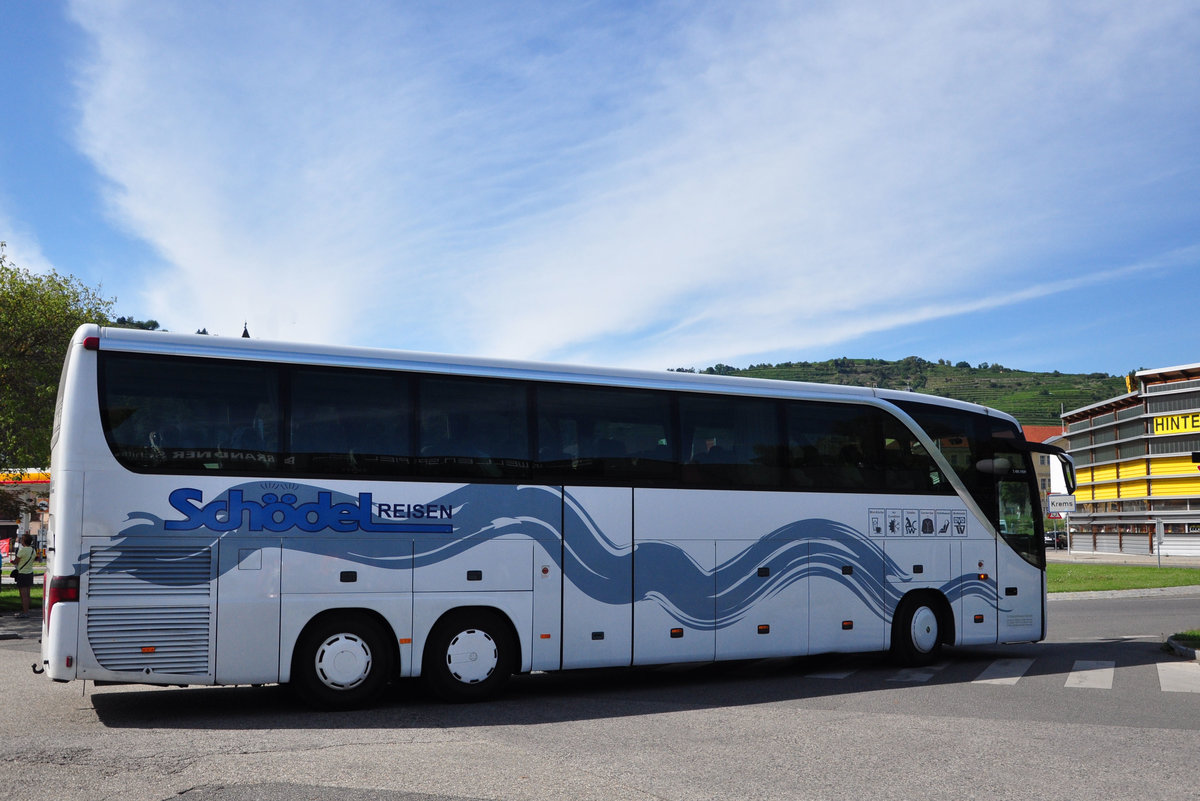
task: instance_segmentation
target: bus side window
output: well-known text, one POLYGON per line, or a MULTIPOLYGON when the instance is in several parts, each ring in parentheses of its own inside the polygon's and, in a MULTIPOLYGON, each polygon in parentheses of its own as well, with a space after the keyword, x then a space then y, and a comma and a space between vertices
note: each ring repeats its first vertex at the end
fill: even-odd
POLYGON ((523 383, 505 380, 423 376, 418 381, 420 435, 418 464, 421 474, 442 477, 524 478, 529 475, 531 460, 528 426, 527 386, 523 383))
POLYGON ((786 408, 788 452, 787 471, 789 484, 797 489, 863 491, 867 488, 865 451, 869 447, 874 425, 870 407, 856 405, 815 402, 790 402, 786 408))
POLYGON ((929 492, 952 493, 953 489, 923 445, 899 420, 887 414, 882 414, 883 431, 882 472, 881 479, 886 490, 892 492, 929 492))
POLYGON ((670 441, 670 399, 665 394, 636 390, 613 389, 568 385, 545 385, 537 389, 538 425, 538 474, 542 480, 566 483, 573 481, 654 479, 674 476, 675 467, 670 441))
POLYGON ((278 468, 279 432, 278 369, 272 365, 113 352, 100 354, 101 415, 106 438, 118 460, 128 468, 188 472, 218 471, 272 473, 278 468))
POLYGON ((771 400, 725 396, 682 396, 679 401, 682 434, 685 450, 682 461, 682 480, 687 484, 717 488, 763 488, 780 486, 781 481, 777 405, 771 400))
POLYGON ((409 475, 412 464, 410 442, 412 411, 408 377, 399 373, 329 368, 296 368, 292 374, 291 388, 290 449, 292 467, 297 471, 325 474, 409 475))

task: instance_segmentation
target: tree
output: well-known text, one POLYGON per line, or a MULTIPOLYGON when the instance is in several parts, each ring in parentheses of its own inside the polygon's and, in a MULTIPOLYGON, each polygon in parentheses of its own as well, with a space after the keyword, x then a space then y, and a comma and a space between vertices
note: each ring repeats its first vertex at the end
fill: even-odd
POLYGON ((27 501, 18 490, 0 488, 0 519, 7 520, 20 520, 23 514, 36 512, 36 504, 27 501))
POLYGON ((0 242, 0 473, 5 474, 32 468, 44 468, 49 465, 50 441, 57 386, 69 339, 78 326, 86 322, 107 323, 115 300, 105 298, 73 276, 64 276, 54 272, 35 274, 18 267, 7 258, 4 242, 0 242))
POLYGON ((727 375, 733 375, 737 372, 736 368, 719 362, 717 365, 705 369, 704 374, 727 375))
POLYGON ((114 327, 156 331, 160 329, 159 323, 155 320, 144 320, 146 321, 137 320, 131 317, 119 316, 113 323, 114 327))

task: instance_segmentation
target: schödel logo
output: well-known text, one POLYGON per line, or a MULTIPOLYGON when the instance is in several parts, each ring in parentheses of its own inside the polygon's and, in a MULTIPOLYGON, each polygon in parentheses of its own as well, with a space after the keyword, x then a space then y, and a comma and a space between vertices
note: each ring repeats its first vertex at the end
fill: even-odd
POLYGON ((359 493, 355 501, 334 502, 330 491, 318 491, 315 501, 299 503, 296 494, 263 493, 261 501, 245 498, 242 490, 229 490, 227 498, 218 498, 204 505, 202 492, 194 488, 178 488, 169 495, 169 502, 185 519, 163 521, 166 531, 192 531, 202 528, 218 532, 241 530, 248 532, 277 532, 297 531, 314 533, 323 531, 346 532, 358 531, 387 533, 424 532, 450 532, 449 524, 434 525, 413 523, 410 518, 436 518, 448 520, 454 511, 449 507, 429 504, 405 506, 409 520, 396 522, 378 520, 372 513, 374 506, 371 493, 359 493))

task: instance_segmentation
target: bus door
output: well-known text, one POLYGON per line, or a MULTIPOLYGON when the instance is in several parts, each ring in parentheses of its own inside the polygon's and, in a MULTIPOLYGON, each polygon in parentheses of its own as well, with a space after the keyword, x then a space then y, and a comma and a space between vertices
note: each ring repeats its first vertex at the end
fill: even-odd
POLYGON ((1001 440, 997 440, 995 463, 1006 467, 996 471, 998 511, 1000 540, 998 544, 995 576, 997 592, 999 642, 1021 642, 1036 641, 1044 638, 1044 545, 1039 517, 1040 507, 1035 491, 1034 474, 1028 454, 1003 445, 1001 440))
POLYGON ((564 551, 563 563, 564 577, 562 601, 562 668, 628 666, 632 663, 633 591, 633 488, 567 487, 564 491, 563 527, 564 551))
POLYGON ((968 539, 961 542, 961 564, 959 575, 965 577, 984 574, 990 578, 981 584, 985 589, 975 592, 965 592, 955 604, 958 621, 957 645, 988 644, 997 642, 998 620, 996 586, 995 582, 998 578, 996 570, 997 548, 1008 548, 985 531, 982 523, 969 519, 968 539))

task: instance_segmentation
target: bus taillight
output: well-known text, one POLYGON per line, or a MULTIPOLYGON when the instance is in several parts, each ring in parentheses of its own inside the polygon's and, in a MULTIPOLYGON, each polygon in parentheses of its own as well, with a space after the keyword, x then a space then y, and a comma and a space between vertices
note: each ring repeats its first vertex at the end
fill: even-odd
POLYGON ((50 576, 45 589, 44 606, 44 618, 48 623, 53 605, 61 601, 79 601, 80 580, 78 576, 50 576))

